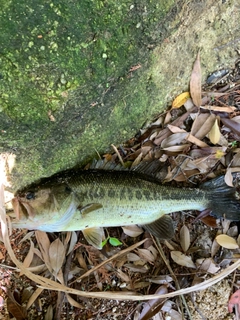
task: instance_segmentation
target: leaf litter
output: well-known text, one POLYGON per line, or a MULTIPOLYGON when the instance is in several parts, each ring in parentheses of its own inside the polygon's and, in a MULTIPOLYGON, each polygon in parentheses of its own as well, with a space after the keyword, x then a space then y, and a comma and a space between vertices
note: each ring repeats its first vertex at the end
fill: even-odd
MULTIPOLYGON (((2 234, 1 238, 5 245, 0 246, 4 264, 0 266, 4 277, 1 283, 2 290, 0 295, 6 303, 1 312, 9 320, 13 315, 17 319, 83 319, 202 319, 203 314, 205 318, 218 319, 232 319, 233 305, 240 304, 234 294, 228 304, 228 299, 234 291, 225 278, 230 275, 234 282, 233 273, 240 265, 239 259, 240 251, 237 233, 231 234, 229 223, 211 222, 212 217, 196 219, 196 211, 184 213, 173 213, 172 217, 176 224, 175 238, 160 245, 146 232, 136 226, 128 226, 121 228, 108 228, 107 233, 109 239, 117 239, 119 246, 112 246, 108 240, 102 250, 89 246, 79 232, 48 234, 39 231, 33 232, 13 230, 10 240, 6 230, 7 223, 1 214, 2 234), (11 269, 12 261, 18 267, 11 269), (213 299, 212 291, 217 294, 213 299)), ((198 53, 190 80, 190 98, 188 92, 179 95, 174 101, 171 110, 158 116, 133 137, 118 147, 113 145, 113 153, 102 155, 107 160, 129 166, 134 166, 145 160, 158 159, 162 162, 162 171, 157 173, 158 178, 175 186, 183 185, 190 187, 224 172, 227 185, 232 186, 232 172, 240 172, 240 86, 239 79, 240 72, 237 67, 225 77, 225 82, 207 83, 202 89, 200 57, 198 53)))

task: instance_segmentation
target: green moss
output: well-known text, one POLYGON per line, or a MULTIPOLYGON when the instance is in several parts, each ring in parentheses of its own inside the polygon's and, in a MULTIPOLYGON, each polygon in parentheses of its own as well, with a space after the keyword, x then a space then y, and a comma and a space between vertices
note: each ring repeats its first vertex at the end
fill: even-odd
POLYGON ((146 61, 150 50, 173 30, 167 28, 174 16, 170 13, 174 0, 161 2, 157 0, 132 2, 127 0, 119 2, 113 0, 105 1, 96 0, 72 1, 27 1, 10 1, 0 9, 0 28, 6 32, 0 33, 0 120, 1 124, 0 141, 0 151, 14 151, 17 155, 17 164, 12 178, 16 186, 21 186, 43 175, 49 175, 90 158, 95 154, 95 149, 103 153, 110 143, 118 143, 135 133, 149 114, 156 112, 154 85, 149 83, 146 61), (132 73, 128 70, 139 63, 143 66, 132 73))

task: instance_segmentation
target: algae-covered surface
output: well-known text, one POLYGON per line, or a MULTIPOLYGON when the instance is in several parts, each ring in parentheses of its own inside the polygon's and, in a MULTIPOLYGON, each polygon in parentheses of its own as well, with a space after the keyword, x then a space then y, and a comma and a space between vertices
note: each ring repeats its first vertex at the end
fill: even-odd
POLYGON ((0 152, 12 152, 16 154, 16 162, 12 177, 13 183, 18 187, 30 182, 40 177, 45 176, 87 160, 106 150, 111 143, 117 143, 134 134, 152 111, 154 86, 147 71, 147 63, 149 52, 169 31, 167 25, 174 14, 170 12, 173 1, 153 1, 147 2, 113 1, 1 1, 0 18, 1 27, 0 42, 0 83, 1 87, 0 106, 0 152))

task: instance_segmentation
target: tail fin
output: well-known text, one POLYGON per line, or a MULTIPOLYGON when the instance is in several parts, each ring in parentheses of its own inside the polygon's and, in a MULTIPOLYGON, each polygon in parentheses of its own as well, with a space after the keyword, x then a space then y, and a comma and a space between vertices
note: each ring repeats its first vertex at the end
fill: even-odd
POLYGON ((225 182, 224 177, 225 176, 221 176, 204 183, 200 187, 200 189, 208 191, 208 196, 209 204, 208 209, 211 209, 211 214, 219 218, 224 217, 229 220, 238 221, 240 220, 240 173, 233 173, 233 187, 228 186, 225 182))

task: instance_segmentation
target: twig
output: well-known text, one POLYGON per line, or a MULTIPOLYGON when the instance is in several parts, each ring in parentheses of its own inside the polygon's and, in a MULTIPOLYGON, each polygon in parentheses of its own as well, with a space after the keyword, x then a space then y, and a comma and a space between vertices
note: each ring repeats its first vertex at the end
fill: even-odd
POLYGON ((81 276, 70 283, 69 285, 71 285, 75 282, 80 280, 88 276, 92 273, 100 268, 104 265, 115 259, 119 258, 119 257, 128 253, 128 252, 133 250, 145 242, 148 239, 145 239, 131 246, 126 249, 122 250, 116 254, 99 264, 93 268, 89 270, 81 276))
POLYGON ((124 167, 124 163, 120 154, 116 147, 112 144, 111 145, 112 147, 117 154, 118 157, 123 167, 124 167))
MULTIPOLYGON (((72 256, 73 250, 68 254, 64 267, 63 272, 64 285, 65 284, 67 284, 68 280, 68 276, 71 269, 72 256)), ((61 318, 61 314, 63 302, 65 294, 64 292, 58 292, 58 297, 56 305, 56 310, 55 314, 54 319, 57 320, 61 318)), ((77 235, 78 238, 80 232, 78 230, 77 235)))
MULTIPOLYGON (((155 245, 159 252, 159 253, 167 267, 168 268, 171 275, 175 282, 175 284, 178 290, 180 290, 180 287, 177 279, 166 257, 161 244, 159 240, 159 239, 155 238, 152 236, 151 236, 155 245), (154 240, 156 239, 156 241, 154 240)), ((187 312, 190 320, 192 320, 192 317, 187 305, 185 298, 183 295, 180 295, 181 298, 187 312)), ((183 307, 181 302, 182 315, 183 317, 183 307)))

